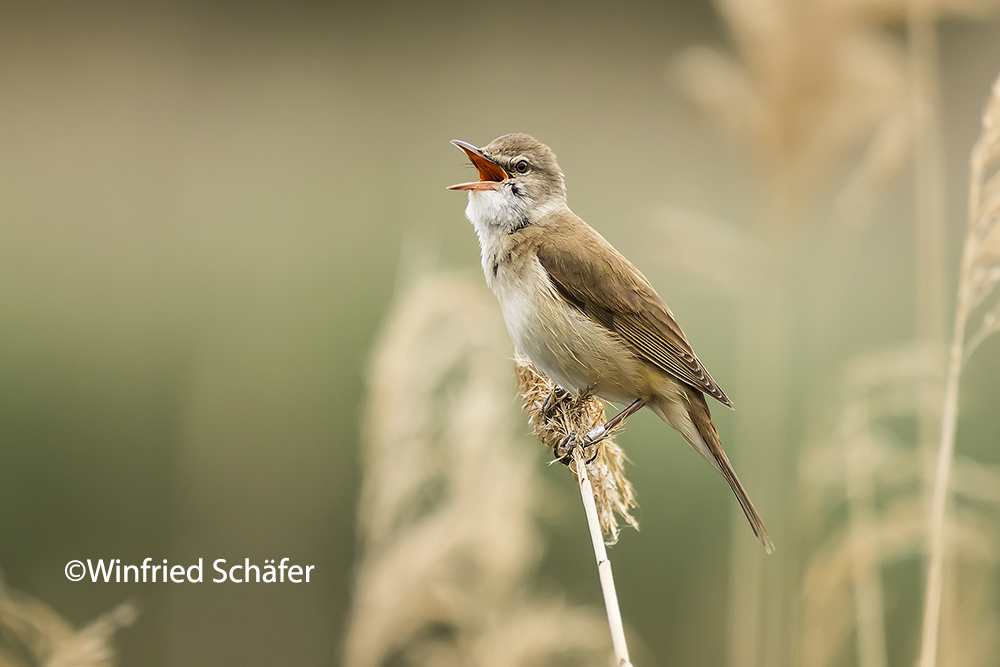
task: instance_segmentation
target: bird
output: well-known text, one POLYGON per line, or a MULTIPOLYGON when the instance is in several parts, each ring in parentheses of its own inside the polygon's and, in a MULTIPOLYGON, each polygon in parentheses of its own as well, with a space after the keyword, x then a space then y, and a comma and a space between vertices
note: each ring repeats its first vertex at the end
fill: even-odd
POLYGON ((622 420, 645 406, 675 430, 727 480, 755 534, 769 554, 774 546, 760 517, 726 455, 709 409, 706 394, 731 409, 733 404, 699 359, 669 308, 642 273, 593 228, 569 209, 564 176, 551 148, 526 133, 503 134, 481 148, 460 140, 452 141, 476 167, 480 180, 452 185, 447 189, 468 192, 466 214, 479 240, 483 273, 498 301, 514 347, 563 390, 579 395, 592 395, 627 407, 607 424, 588 433, 587 440, 593 442, 622 420))

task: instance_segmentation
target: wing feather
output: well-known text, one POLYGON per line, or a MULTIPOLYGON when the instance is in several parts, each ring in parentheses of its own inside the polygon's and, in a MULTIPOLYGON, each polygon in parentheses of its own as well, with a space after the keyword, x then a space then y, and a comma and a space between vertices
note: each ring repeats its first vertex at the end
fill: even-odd
POLYGON ((728 407, 732 407, 732 403, 700 362, 669 309, 642 274, 593 229, 580 221, 583 233, 589 236, 573 246, 571 254, 564 246, 543 241, 537 246, 538 260, 561 295, 590 317, 621 337, 637 355, 689 385, 712 396, 728 407))

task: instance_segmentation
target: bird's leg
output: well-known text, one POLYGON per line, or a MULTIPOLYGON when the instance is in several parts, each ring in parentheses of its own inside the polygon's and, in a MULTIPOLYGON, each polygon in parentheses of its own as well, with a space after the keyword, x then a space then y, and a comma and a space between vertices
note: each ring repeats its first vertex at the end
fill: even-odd
MULTIPOLYGON (((645 406, 645 401, 637 399, 609 421, 592 429, 581 439, 576 432, 570 434, 565 437, 556 449, 557 461, 567 465, 572 455, 573 450, 578 446, 583 446, 585 453, 587 448, 598 444, 609 432, 620 424, 627 418, 645 406), (566 452, 563 456, 559 456, 559 450, 566 452)), ((590 464, 599 455, 599 449, 595 448, 594 453, 586 458, 586 464, 590 464)))
MULTIPOLYGON (((566 436, 556 449, 555 453, 557 457, 556 461, 567 465, 576 446, 581 446, 585 449, 600 442, 610 431, 619 425, 627 418, 645 406, 645 400, 637 399, 614 417, 606 422, 592 429, 581 439, 575 432, 566 436), (565 455, 559 456, 559 450, 565 451, 565 455)), ((594 454, 586 459, 588 466, 597 456, 600 450, 595 449, 594 454)), ((553 392, 559 390, 554 388, 553 392)), ((551 392, 549 398, 553 397, 551 392)))
POLYGON ((610 431, 621 423, 627 418, 645 406, 645 400, 638 399, 624 409, 617 415, 605 423, 596 427, 587 433, 583 443, 585 447, 598 442, 606 436, 610 431))
POLYGON ((576 447, 580 446, 584 447, 585 464, 589 465, 596 459, 600 452, 598 446, 601 440, 593 441, 581 440, 577 432, 573 432, 565 437, 556 448, 555 453, 557 457, 554 462, 558 462, 568 466, 572 458, 572 454, 576 447), (588 456, 585 449, 589 447, 593 447, 593 453, 588 456), (561 457, 558 453, 560 450, 566 452, 561 457))

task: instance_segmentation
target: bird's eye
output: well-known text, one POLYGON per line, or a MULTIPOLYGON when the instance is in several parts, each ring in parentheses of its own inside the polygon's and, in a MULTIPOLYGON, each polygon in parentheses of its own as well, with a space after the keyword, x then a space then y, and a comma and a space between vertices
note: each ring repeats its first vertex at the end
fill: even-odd
POLYGON ((523 174, 527 172, 529 167, 528 162, 522 159, 516 163, 514 167, 517 172, 523 174))

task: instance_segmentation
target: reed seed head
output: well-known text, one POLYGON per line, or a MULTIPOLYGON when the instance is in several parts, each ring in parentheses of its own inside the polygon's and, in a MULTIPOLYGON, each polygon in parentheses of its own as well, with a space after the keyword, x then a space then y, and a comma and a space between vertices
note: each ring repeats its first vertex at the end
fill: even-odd
MULTIPOLYGON (((605 423, 605 402, 595 396, 575 396, 557 388, 553 381, 540 371, 526 358, 518 356, 515 360, 517 381, 523 397, 525 409, 536 436, 558 458, 565 456, 564 444, 574 435, 580 438, 594 428, 605 423)), ((586 466, 594 490, 601 526, 608 544, 616 543, 620 533, 620 526, 615 514, 638 531, 640 525, 630 511, 637 506, 634 489, 624 473, 625 454, 609 435, 595 444, 597 452, 586 466)), ((569 466, 572 470, 576 463, 570 462, 569 466)))

